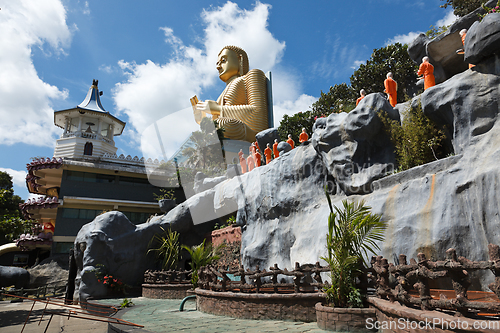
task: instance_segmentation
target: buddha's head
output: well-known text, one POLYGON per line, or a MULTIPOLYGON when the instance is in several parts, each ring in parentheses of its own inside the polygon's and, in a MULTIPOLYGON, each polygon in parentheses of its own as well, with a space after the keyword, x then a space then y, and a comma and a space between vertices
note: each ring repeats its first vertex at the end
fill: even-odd
POLYGON ((219 77, 222 81, 227 82, 231 78, 235 76, 241 76, 246 74, 249 70, 249 64, 248 57, 245 51, 241 48, 234 46, 230 45, 225 47, 219 52, 218 59, 216 65, 219 73, 219 77))

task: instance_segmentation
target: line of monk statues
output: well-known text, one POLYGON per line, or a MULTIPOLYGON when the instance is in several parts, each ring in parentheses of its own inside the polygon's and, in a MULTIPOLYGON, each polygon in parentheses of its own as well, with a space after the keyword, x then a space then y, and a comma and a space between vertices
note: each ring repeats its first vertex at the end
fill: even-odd
MULTIPOLYGON (((263 159, 258 142, 256 141, 250 145, 249 149, 249 153, 246 158, 241 148, 238 155, 242 173, 250 172, 253 169, 262 165, 263 159)), ((264 151, 265 165, 269 164, 272 160, 279 157, 280 153, 278 149, 278 141, 276 138, 273 144, 272 149, 268 142, 264 151)), ((302 128, 302 131, 299 137, 299 141, 301 144, 309 140, 309 136, 306 132, 306 128, 302 128)), ((293 150, 295 148, 295 144, 290 133, 286 142, 290 145, 293 150)))

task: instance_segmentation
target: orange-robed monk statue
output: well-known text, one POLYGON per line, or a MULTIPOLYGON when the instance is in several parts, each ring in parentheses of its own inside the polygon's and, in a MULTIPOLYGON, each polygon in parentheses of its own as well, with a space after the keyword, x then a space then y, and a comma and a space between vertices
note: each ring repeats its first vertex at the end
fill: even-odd
POLYGON ((226 83, 226 87, 222 93, 216 101, 208 100, 200 102, 195 95, 191 100, 193 107, 195 119, 198 124, 207 113, 212 114, 212 118, 217 122, 219 128, 224 127, 224 137, 231 139, 251 142, 255 142, 255 135, 259 132, 268 128, 267 90, 265 74, 261 70, 255 69, 249 70, 249 64, 248 57, 245 51, 238 47, 234 46, 225 46, 220 52, 218 56, 218 60, 216 64, 220 79, 226 83))
POLYGON ((271 144, 267 143, 267 146, 265 150, 264 149, 264 154, 266 158, 266 165, 270 163, 272 159, 272 151, 270 147, 270 145, 271 144))
POLYGON ((290 144, 291 148, 294 149, 294 144, 295 144, 292 138, 291 133, 290 135, 289 133, 288 138, 286 142, 290 144))
POLYGON ((252 171, 255 167, 255 161, 253 155, 253 150, 252 145, 249 149, 249 156, 247 158, 247 168, 248 172, 252 171))
POLYGON ((279 152, 277 148, 278 146, 278 141, 276 138, 273 144, 273 150, 274 158, 280 157, 279 156, 279 152))
POLYGON ((304 128, 302 128, 302 131, 299 136, 299 142, 302 143, 308 140, 309 138, 308 134, 306 133, 306 129, 304 128))
POLYGON ((384 92, 388 95, 389 101, 390 105, 391 104, 394 108, 397 103, 397 85, 396 81, 393 80, 393 73, 389 72, 385 81, 384 82, 385 90, 384 92))
POLYGON ((425 90, 433 86, 435 86, 434 67, 429 61, 429 57, 426 56, 422 58, 422 62, 417 73, 417 75, 423 75, 424 83, 424 90, 425 90))
POLYGON ((244 157, 244 154, 241 148, 238 154, 239 158, 239 160, 240 164, 242 173, 243 174, 247 172, 247 166, 246 161, 244 157))

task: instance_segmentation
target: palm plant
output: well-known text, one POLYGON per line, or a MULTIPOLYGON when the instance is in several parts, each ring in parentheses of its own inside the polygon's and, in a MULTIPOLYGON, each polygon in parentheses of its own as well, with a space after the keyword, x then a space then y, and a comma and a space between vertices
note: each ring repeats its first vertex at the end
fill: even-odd
POLYGON ((220 245, 214 248, 212 243, 205 244, 206 239, 200 244, 195 246, 189 247, 185 245, 182 245, 182 248, 187 250, 191 256, 191 260, 190 264, 192 269, 191 281, 194 289, 196 288, 198 283, 198 270, 202 267, 210 264, 214 261, 218 260, 220 257, 219 253, 224 244, 220 244, 220 245))
POLYGON ((159 244, 159 248, 153 248, 148 250, 148 252, 156 252, 157 258, 161 260, 163 269, 172 269, 176 268, 179 260, 180 249, 179 238, 179 233, 170 229, 165 230, 161 226, 159 227, 163 230, 163 234, 155 234, 151 240, 149 245, 155 244, 153 243, 159 244))
POLYGON ((356 279, 360 272, 362 265, 366 265, 364 259, 370 252, 375 254, 375 250, 381 250, 376 242, 384 240, 384 232, 387 226, 386 222, 381 220, 381 215, 377 215, 370 212, 371 207, 365 205, 363 201, 349 203, 347 199, 342 201, 342 208, 333 207, 328 193, 326 193, 330 210, 328 221, 327 248, 328 256, 322 258, 330 265, 331 281, 331 286, 325 288, 328 303, 337 307, 362 307, 361 293, 355 284, 356 279))

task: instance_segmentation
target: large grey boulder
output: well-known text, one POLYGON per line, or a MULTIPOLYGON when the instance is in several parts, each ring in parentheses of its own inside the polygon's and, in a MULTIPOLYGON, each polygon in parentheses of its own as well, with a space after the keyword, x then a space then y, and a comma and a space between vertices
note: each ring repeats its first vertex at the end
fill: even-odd
MULTIPOLYGON (((465 16, 458 19, 452 24, 448 30, 432 39, 425 36, 425 34, 421 34, 409 44, 408 51, 410 57, 415 63, 420 64, 424 56, 428 56, 432 65, 434 66, 434 73, 437 84, 443 82, 451 77, 468 69, 468 60, 464 60, 464 56, 456 53, 457 49, 462 49, 463 45, 459 33, 461 29, 469 29, 479 18, 478 14, 484 14, 485 12, 480 6, 479 8, 465 16)), ((490 0, 485 4, 490 7, 495 5, 497 0, 490 0)))
POLYGON ((327 119, 321 118, 315 123, 312 138, 312 145, 321 156, 330 174, 334 179, 341 192, 345 194, 365 194, 371 192, 371 183, 375 180, 380 178, 393 171, 395 164, 394 148, 388 136, 383 130, 381 121, 378 115, 383 112, 390 118, 399 121, 399 113, 393 109, 385 97, 379 93, 367 95, 362 103, 349 113, 334 113, 329 115, 327 119))
POLYGON ((280 141, 280 137, 277 128, 270 128, 256 134, 256 138, 262 153, 266 147, 268 143, 269 143, 272 148, 272 146, 276 140, 280 141))
POLYGON ((496 124, 499 110, 499 89, 500 85, 499 66, 499 57, 493 57, 475 66, 473 71, 467 71, 457 75, 443 83, 427 89, 421 96, 422 111, 430 118, 438 123, 446 126, 451 131, 453 139, 453 146, 455 154, 461 154, 482 135, 487 132, 496 124))
POLYGON ((54 285, 64 285, 68 278, 68 270, 64 268, 56 261, 49 261, 51 262, 41 263, 34 267, 27 269, 30 274, 30 288, 35 288, 47 285, 49 284, 54 285))
POLYGON ((292 149, 291 145, 288 142, 282 141, 278 143, 277 149, 279 153, 280 156, 292 150, 292 149))
POLYGON ((500 52, 500 13, 492 13, 485 16, 483 20, 479 22, 476 21, 470 28, 466 36, 465 43, 465 62, 469 63, 476 64, 499 52, 500 52))
POLYGON ((24 288, 28 288, 30 280, 30 276, 29 272, 25 269, 17 267, 5 266, 0 266, 0 287, 6 287, 13 286, 17 289, 24 288))

